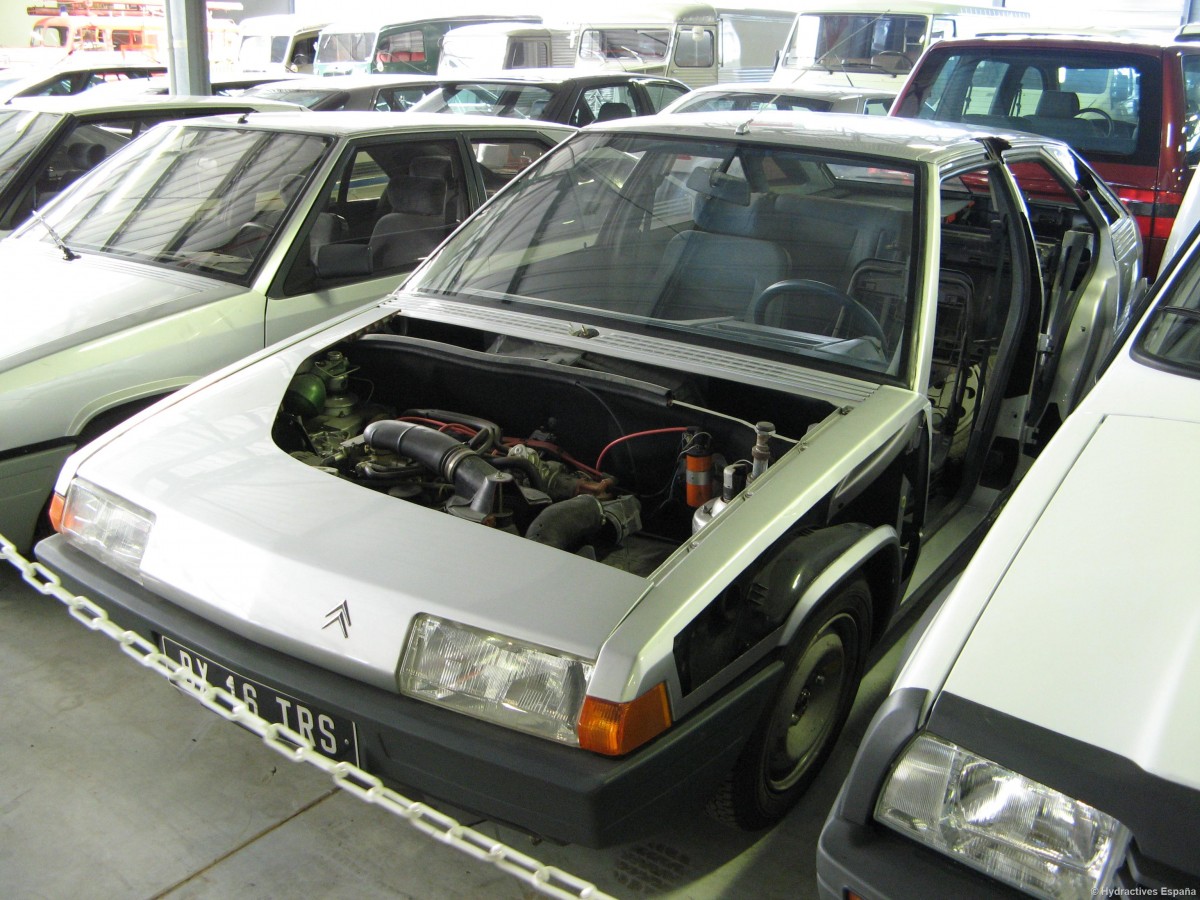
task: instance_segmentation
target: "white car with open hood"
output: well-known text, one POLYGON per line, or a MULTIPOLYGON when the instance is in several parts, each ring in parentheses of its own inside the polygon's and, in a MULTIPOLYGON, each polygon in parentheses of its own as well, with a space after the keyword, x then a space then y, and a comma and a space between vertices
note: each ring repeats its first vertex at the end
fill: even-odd
POLYGON ((1200 444, 1200 244, 1195 231, 1182 245, 1180 263, 1165 269, 1139 328, 1045 449, 1009 501, 961 579, 924 631, 867 731, 856 760, 822 831, 817 860, 822 899, 858 896, 876 898, 1037 896, 1042 898, 1195 897, 1200 879, 1200 611, 1194 594, 1200 485, 1190 468, 1200 444))
POLYGON ((1032 135, 990 136, 961 128, 880 117, 771 112, 647 117, 588 127, 545 156, 491 200, 382 304, 277 346, 176 395, 72 456, 58 483, 60 534, 38 544, 39 558, 122 622, 333 757, 353 760, 391 785, 561 840, 602 846, 659 828, 671 812, 715 795, 715 809, 746 828, 777 822, 813 779, 841 729, 869 652, 893 623, 954 573, 1039 446, 1087 387, 1141 276, 1135 223, 1067 146, 1032 135))

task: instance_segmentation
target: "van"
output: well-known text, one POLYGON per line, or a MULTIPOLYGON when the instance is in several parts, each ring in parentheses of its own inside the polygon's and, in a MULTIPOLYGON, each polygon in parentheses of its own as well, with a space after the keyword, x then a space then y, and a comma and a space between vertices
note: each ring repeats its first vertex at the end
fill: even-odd
POLYGON ((1030 131, 1065 140, 1081 153, 1108 182, 1136 216, 1144 246, 1145 274, 1152 279, 1157 275, 1166 242, 1200 154, 1200 44, 1173 40, 1128 40, 1115 37, 1040 33, 1036 34, 983 36, 973 39, 945 40, 931 47, 917 63, 893 105, 891 115, 977 124, 990 129, 1030 131))
POLYGON ((575 32, 570 28, 523 22, 492 22, 454 27, 443 38, 438 74, 454 74, 463 70, 490 71, 531 68, 572 67, 575 61, 575 32))
POLYGON ((330 19, 317 19, 307 16, 282 14, 247 17, 239 23, 240 40, 237 60, 239 71, 247 73, 282 73, 292 72, 308 74, 312 72, 318 38, 321 30, 330 23, 330 19))
POLYGON ((753 7, 733 4, 713 5, 691 2, 665 2, 626 7, 606 6, 606 16, 578 23, 576 66, 614 68, 674 77, 694 88, 708 84, 732 81, 760 81, 769 78, 787 30, 795 15, 794 9, 753 7))
POLYGON ((538 14, 499 15, 480 12, 443 13, 427 17, 404 18, 403 14, 375 15, 334 22, 321 31, 318 41, 313 69, 315 75, 353 74, 360 73, 433 74, 438 70, 443 39, 447 32, 458 26, 496 21, 519 21, 537 25, 542 19, 538 14))
POLYGON ((815 6, 796 15, 771 80, 780 84, 828 84, 845 87, 898 89, 925 49, 939 40, 1028 26, 1029 12, 992 6, 975 6, 931 0, 909 0, 897 6, 881 3, 876 0, 841 0, 830 6, 815 6))

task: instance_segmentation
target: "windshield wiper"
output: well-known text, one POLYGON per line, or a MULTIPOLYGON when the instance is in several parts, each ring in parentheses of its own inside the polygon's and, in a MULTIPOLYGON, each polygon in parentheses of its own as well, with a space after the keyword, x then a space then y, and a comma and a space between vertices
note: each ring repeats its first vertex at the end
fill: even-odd
POLYGON ((37 209, 31 210, 31 217, 44 227, 57 247, 63 254, 64 259, 68 261, 73 261, 80 258, 79 254, 73 252, 53 227, 48 223, 37 209))

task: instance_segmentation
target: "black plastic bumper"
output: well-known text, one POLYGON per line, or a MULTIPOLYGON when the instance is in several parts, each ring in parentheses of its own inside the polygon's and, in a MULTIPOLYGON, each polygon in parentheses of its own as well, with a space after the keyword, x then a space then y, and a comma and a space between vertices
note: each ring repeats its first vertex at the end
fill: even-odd
POLYGON ((732 766, 780 675, 782 665, 776 662, 742 681, 648 745, 623 758, 612 759, 515 732, 358 682, 254 643, 174 605, 70 546, 60 535, 37 544, 36 557, 61 576, 66 586, 102 605, 114 622, 157 643, 166 635, 246 677, 279 688, 300 700, 353 720, 357 730, 361 766, 405 794, 434 799, 557 841, 599 847, 638 839, 661 830, 676 815, 705 801, 732 766))

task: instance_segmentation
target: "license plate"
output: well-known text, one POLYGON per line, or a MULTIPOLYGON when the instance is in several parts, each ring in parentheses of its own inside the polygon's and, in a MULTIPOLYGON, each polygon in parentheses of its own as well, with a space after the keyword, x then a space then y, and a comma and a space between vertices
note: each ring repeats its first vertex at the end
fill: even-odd
POLYGON ((251 711, 269 722, 284 725, 304 737, 317 752, 336 761, 347 761, 358 765, 357 733, 354 723, 347 718, 326 712, 270 686, 248 678, 165 636, 161 639, 163 653, 212 685, 224 689, 246 704, 251 711))

